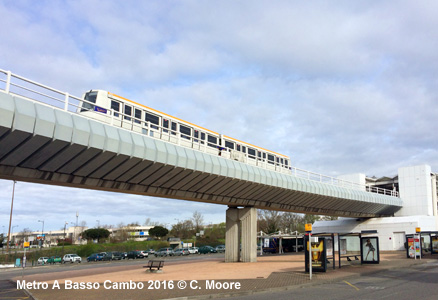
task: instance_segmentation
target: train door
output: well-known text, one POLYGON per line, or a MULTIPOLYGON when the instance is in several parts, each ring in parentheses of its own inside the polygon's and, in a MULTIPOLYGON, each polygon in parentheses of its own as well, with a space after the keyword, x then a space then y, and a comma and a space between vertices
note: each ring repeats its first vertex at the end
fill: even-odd
POLYGON ((152 114, 148 112, 145 112, 145 120, 146 122, 144 127, 146 126, 148 130, 148 135, 153 137, 160 138, 160 127, 159 129, 160 123, 160 117, 156 115, 152 114))
POLYGON ((122 124, 122 128, 125 128, 129 130, 132 130, 132 105, 123 104, 123 113, 122 124))
POLYGON ((193 148, 197 150, 204 151, 205 145, 206 134, 205 133, 195 129, 193 131, 193 148))
POLYGON ((180 144, 183 146, 192 148, 192 143, 193 145, 192 139, 192 135, 193 129, 190 127, 180 124, 179 123, 180 140, 180 144))
POLYGON ((114 100, 111 100, 111 109, 114 115, 112 117, 112 123, 114 126, 121 127, 121 111, 122 103, 119 102, 114 100))
POLYGON ((275 159, 276 159, 274 155, 268 153, 267 156, 267 161, 266 168, 270 170, 274 170, 276 169, 275 166, 275 159))
POLYGON ((170 120, 168 119, 162 118, 162 124, 161 139, 166 141, 170 141, 170 138, 171 134, 169 128, 170 130, 170 120))
POLYGON ((207 142, 206 153, 214 154, 218 155, 219 153, 221 156, 220 146, 218 137, 214 135, 210 134, 208 134, 207 137, 207 142))
POLYGON ((133 131, 141 133, 142 131, 142 127, 144 126, 141 124, 145 122, 142 122, 142 110, 138 108, 134 108, 133 129, 132 127, 132 129, 133 131))
POLYGON ((257 151, 255 149, 251 148, 248 147, 248 153, 247 158, 248 156, 247 162, 248 164, 253 165, 257 165, 257 161, 256 158, 257 160, 256 153, 257 151))

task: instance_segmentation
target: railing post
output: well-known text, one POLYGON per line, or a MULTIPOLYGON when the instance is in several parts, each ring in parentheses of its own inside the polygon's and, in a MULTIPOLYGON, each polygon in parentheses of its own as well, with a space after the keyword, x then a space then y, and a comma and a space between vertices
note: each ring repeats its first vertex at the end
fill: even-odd
POLYGON ((65 93, 65 97, 64 110, 67 111, 68 111, 69 99, 69 93, 65 93))
POLYGON ((7 76, 6 83, 5 92, 8 93, 9 93, 10 89, 11 75, 11 71, 7 71, 7 76))

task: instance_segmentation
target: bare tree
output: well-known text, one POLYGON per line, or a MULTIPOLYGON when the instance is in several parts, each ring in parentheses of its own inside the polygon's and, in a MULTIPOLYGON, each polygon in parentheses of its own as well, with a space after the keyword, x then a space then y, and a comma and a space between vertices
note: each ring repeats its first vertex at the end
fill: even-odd
POLYGON ((281 221, 282 213, 277 211, 265 210, 259 210, 258 215, 258 228, 259 232, 260 230, 266 233, 273 233, 281 230, 281 221))
POLYGON ((203 229, 203 226, 204 218, 200 212, 196 211, 195 211, 192 216, 191 220, 194 226, 195 232, 198 232, 203 229))
POLYGON ((281 225, 282 231, 287 232, 300 231, 300 225, 304 223, 304 219, 302 214, 294 213, 290 212, 286 212, 282 214, 281 221, 281 225))

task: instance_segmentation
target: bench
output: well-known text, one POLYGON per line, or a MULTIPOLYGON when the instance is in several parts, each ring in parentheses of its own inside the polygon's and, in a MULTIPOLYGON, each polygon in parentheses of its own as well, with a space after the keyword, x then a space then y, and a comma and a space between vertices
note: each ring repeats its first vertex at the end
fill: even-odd
POLYGON ((339 257, 342 258, 347 258, 348 261, 352 261, 351 258, 353 257, 356 259, 354 260, 359 260, 359 255, 346 255, 339 257))
POLYGON ((160 260, 149 260, 147 265, 142 267, 145 268, 149 268, 149 272, 157 272, 164 267, 164 261, 160 260))

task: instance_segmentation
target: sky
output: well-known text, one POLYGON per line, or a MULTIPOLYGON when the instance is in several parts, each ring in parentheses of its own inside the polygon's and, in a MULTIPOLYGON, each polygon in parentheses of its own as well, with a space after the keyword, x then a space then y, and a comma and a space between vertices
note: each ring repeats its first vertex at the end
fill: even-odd
MULTIPOLYGON (((293 167, 333 176, 361 172, 369 176, 395 176, 399 167, 427 164, 438 173, 438 137, 435 129, 438 112, 438 17, 438 1, 228 1, 93 1, 16 1, 0 1, 0 68, 77 96, 90 89, 103 89, 215 131, 290 156, 293 167)), ((205 224, 224 222, 226 206, 17 182, 12 223, 15 232, 28 228, 32 230, 42 230, 42 219, 46 230, 59 230, 67 222, 84 221, 90 227, 137 222, 143 224, 147 218, 168 226, 192 216, 196 210, 203 215, 205 224)), ((0 180, 0 224, 7 233, 12 193, 12 181, 0 180)))

